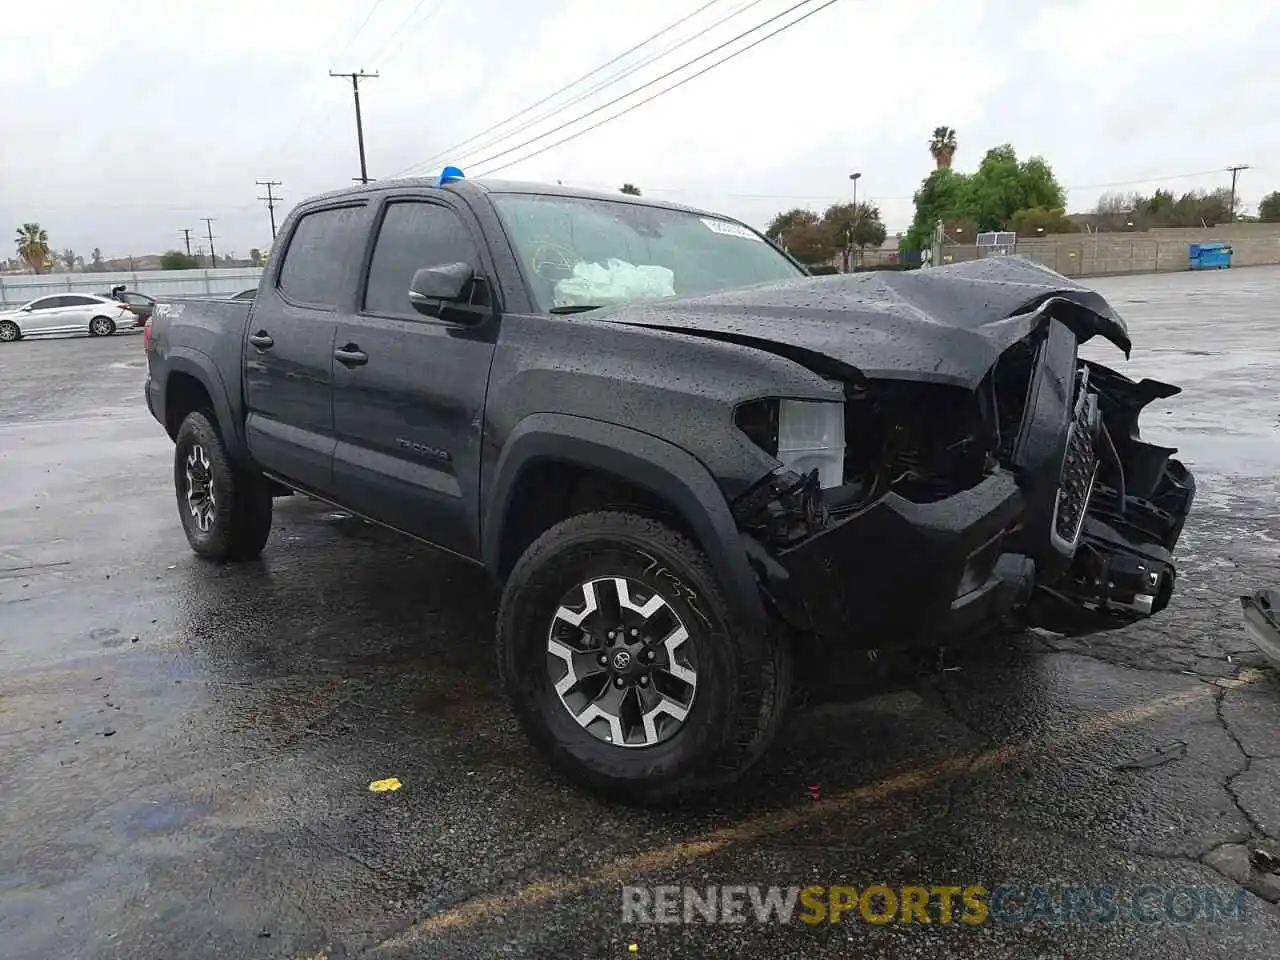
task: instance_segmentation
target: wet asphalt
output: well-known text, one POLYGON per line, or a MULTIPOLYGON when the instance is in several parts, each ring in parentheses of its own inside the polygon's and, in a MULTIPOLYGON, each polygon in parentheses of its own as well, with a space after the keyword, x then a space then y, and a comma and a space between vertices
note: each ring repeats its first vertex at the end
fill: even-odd
POLYGON ((261 562, 218 568, 195 559, 183 539, 172 492, 171 444, 144 409, 141 337, 32 341, 0 347, 0 958, 670 957, 1276 957, 1280 946, 1280 878, 1249 869, 1248 853, 1280 842, 1280 685, 1247 643, 1237 596, 1280 579, 1280 269, 1215 273, 1097 280, 1130 323, 1136 350, 1128 363, 1106 344, 1085 349, 1128 373, 1181 383, 1186 393, 1148 408, 1144 435, 1179 446, 1200 480, 1198 500, 1180 546, 1180 581, 1170 610, 1145 624, 1079 641, 1033 633, 937 660, 864 666, 800 708, 758 776, 716 802, 672 813, 607 806, 554 779, 526 745, 495 688, 491 637, 496 594, 479 571, 301 497, 278 501, 273 534, 261 562), (867 924, 855 911, 841 924, 622 924, 621 884, 931 885, 1114 888, 1121 904, 1142 887, 1155 888, 1155 914, 1059 923, 1051 910, 969 924, 867 924), (1173 920, 1158 904, 1173 887, 1232 897, 1245 884, 1240 910, 1223 921, 1173 920), (401 790, 373 794, 370 781, 397 776, 401 790))

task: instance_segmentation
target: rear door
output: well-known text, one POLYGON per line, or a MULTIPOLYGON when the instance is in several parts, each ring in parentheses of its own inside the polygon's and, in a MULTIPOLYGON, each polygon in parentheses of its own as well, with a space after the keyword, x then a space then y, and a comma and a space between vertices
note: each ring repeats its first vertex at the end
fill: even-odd
POLYGON ((94 317, 105 316, 118 324, 125 318, 133 319, 128 314, 123 312, 116 301, 106 302, 102 299, 83 295, 69 295, 63 298, 66 303, 61 313, 63 322, 72 330, 88 332, 90 323, 94 317))
POLYGON ((441 195, 390 197, 382 206, 379 227, 367 270, 363 296, 355 315, 338 324, 334 370, 334 418, 337 441, 334 458, 334 482, 340 502, 366 515, 469 558, 479 556, 479 475, 485 394, 498 324, 491 283, 477 283, 471 297, 481 311, 444 310, 439 318, 416 313, 408 297, 411 278, 419 268, 459 262, 471 263, 479 276, 494 276, 475 222, 465 207, 454 207, 441 195))
POLYGON ((334 442, 331 372, 335 332, 340 314, 353 308, 357 275, 368 232, 366 200, 310 209, 296 220, 272 282, 266 284, 252 305, 243 349, 247 411, 246 434, 251 455, 261 467, 301 486, 326 496, 330 496, 334 442))

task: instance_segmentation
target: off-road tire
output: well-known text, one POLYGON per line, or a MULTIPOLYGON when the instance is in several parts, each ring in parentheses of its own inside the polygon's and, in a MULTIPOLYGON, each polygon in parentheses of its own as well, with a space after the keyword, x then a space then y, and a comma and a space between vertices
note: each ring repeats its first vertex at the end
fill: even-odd
POLYGON ((254 559, 259 556, 268 538, 272 522, 272 497, 268 482, 259 474, 235 466, 216 427, 209 414, 197 410, 187 415, 179 428, 175 442, 174 477, 178 511, 191 549, 198 555, 217 562, 254 559), (214 504, 211 522, 207 530, 202 530, 188 500, 188 461, 194 451, 201 452, 208 463, 209 484, 212 488, 214 504))
POLYGON ((664 804, 712 791, 737 780, 764 755, 780 726, 789 700, 792 674, 790 644, 781 632, 752 630, 734 617, 701 550, 687 537, 655 519, 632 513, 603 511, 574 516, 548 529, 520 557, 505 584, 498 613, 497 646, 500 678, 512 708, 527 735, 557 769, 572 780, 611 797, 644 804, 664 804), (669 739, 651 746, 623 747, 602 741, 583 728, 559 699, 548 665, 548 635, 555 612, 566 593, 590 579, 622 575, 660 593, 688 628, 698 663, 696 695, 681 728, 669 739))

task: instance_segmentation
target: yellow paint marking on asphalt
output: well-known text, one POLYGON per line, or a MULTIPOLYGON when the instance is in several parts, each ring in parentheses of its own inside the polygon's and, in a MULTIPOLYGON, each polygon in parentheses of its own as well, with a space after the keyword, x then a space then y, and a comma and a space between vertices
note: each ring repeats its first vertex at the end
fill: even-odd
POLYGON ((946 760, 927 767, 910 770, 797 807, 780 810, 710 832, 700 840, 681 842, 621 857, 586 875, 535 881, 510 892, 482 894, 440 914, 425 919, 378 945, 377 950, 403 948, 416 941, 517 909, 533 907, 573 896, 597 887, 634 882, 637 877, 715 854, 723 849, 783 833, 865 805, 926 788, 964 774, 993 769, 1077 743, 1081 739, 1138 723, 1200 702, 1213 695, 1215 689, 1232 689, 1257 682, 1267 675, 1261 670, 1247 669, 1235 678, 1221 679, 1099 715, 1041 739, 1032 739, 946 760))

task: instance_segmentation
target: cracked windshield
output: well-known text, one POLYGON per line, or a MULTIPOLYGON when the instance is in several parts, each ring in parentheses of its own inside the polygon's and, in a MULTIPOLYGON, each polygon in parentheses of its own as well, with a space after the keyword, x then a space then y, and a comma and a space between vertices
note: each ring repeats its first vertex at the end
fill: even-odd
POLYGON ((55 7, 9 2, 0 16, 0 60, 6 67, 0 185, 0 572, 0 960, 921 960, 1277 960, 1280 940, 1280 3, 1173 0, 538 0, 67 1, 55 7))

